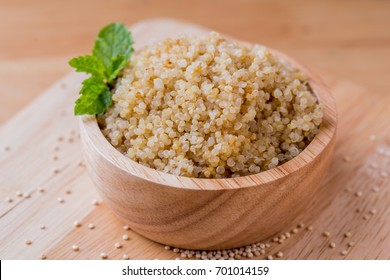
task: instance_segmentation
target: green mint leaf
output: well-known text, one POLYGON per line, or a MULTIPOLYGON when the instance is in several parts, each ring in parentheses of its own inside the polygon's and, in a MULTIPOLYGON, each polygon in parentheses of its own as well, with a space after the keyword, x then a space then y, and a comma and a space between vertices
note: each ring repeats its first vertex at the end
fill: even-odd
POLYGON ((75 105, 74 111, 75 115, 79 115, 88 114, 92 115, 97 114, 102 114, 108 106, 110 106, 112 99, 111 93, 107 85, 102 81, 96 77, 91 77, 83 82, 83 86, 80 92, 80 96, 75 105))
POLYGON ((118 56, 112 59, 112 66, 110 75, 108 78, 108 82, 110 82, 114 79, 116 78, 119 73, 128 62, 128 59, 130 58, 123 56, 118 56))
POLYGON ((94 45, 93 54, 96 57, 101 61, 102 61, 105 67, 105 72, 109 82, 113 80, 129 59, 129 58, 133 51, 133 40, 131 34, 127 28, 127 27, 120 23, 112 23, 103 28, 99 33, 94 45))
POLYGON ((102 114, 112 104, 112 97, 109 85, 118 75, 128 62, 131 55, 134 51, 133 47, 133 40, 131 34, 123 24, 117 23, 112 23, 103 28, 99 33, 95 42, 94 48, 91 55, 79 56, 69 61, 70 66, 74 67, 77 72, 84 72, 92 75, 91 77, 83 81, 83 85, 80 91, 80 95, 75 104, 74 115, 92 114, 102 114))
POLYGON ((81 88, 80 93, 81 95, 86 94, 93 94, 97 95, 101 93, 103 90, 107 88, 107 85, 100 79, 96 77, 93 76, 87 79, 82 82, 83 87, 81 88))
POLYGON ((79 56, 74 58, 69 61, 69 65, 76 69, 77 72, 83 72, 91 74, 96 77, 97 77, 101 79, 107 78, 105 76, 105 69, 103 64, 97 57, 89 55, 84 55, 86 56, 79 56))

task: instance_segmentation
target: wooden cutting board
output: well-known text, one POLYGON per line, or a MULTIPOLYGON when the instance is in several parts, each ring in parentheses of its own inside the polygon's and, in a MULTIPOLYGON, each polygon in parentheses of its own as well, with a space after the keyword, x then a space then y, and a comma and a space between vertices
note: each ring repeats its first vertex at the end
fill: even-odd
MULTIPOLYGON (((123 225, 104 204, 94 205, 93 200, 100 200, 83 166, 78 130, 78 118, 73 116, 73 104, 84 76, 73 72, 59 81, 0 128, 0 259, 39 259, 43 253, 50 259, 98 259, 101 252, 107 253, 109 259, 121 259, 124 253, 132 259, 174 259, 180 256, 172 251, 164 250, 164 246, 146 239, 132 231, 123 230, 123 225), (117 250, 114 246, 115 242, 121 242, 122 248, 117 250), (79 245, 80 251, 72 251, 73 244, 79 245), (76 220, 82 224, 79 228, 72 225, 76 220), (130 236, 128 241, 121 239, 124 234, 130 236), (95 228, 89 229, 88 224, 93 224, 95 228), (24 244, 28 240, 32 241, 31 245, 24 244), (22 197, 15 192, 22 192, 22 197)), ((328 72, 325 79, 331 88, 337 102, 339 114, 338 134, 335 155, 326 180, 317 196, 305 213, 296 219, 296 223, 305 223, 304 227, 280 244, 267 240, 271 245, 262 259, 279 251, 283 251, 285 259, 390 259, 390 142, 388 121, 390 117, 390 97, 377 94, 354 83, 332 77, 328 72), (336 248, 330 248, 329 242, 335 242, 336 248), (330 237, 324 237, 323 232, 330 232, 330 237), (348 247, 348 242, 354 242, 354 247, 348 247), (345 256, 340 253, 344 250, 348 251, 345 256), (313 230, 307 230, 306 226, 312 226, 313 230), (349 231, 350 236, 344 236, 349 231)), ((136 49, 155 41, 180 34, 203 34, 207 29, 171 20, 150 20, 131 26, 136 42, 136 49)), ((285 231, 293 230, 287 227, 285 231)))

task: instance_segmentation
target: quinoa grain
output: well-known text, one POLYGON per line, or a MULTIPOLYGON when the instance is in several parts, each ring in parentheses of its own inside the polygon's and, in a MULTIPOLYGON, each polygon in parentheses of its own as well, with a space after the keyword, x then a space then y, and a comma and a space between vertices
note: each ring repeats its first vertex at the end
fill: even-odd
POLYGON ((92 203, 94 206, 98 206, 100 204, 98 200, 93 200, 92 203))
POLYGON ((313 230, 313 226, 309 226, 305 229, 308 231, 312 231, 313 230))
POLYGON ((113 104, 99 120, 102 131, 111 144, 126 156, 143 165, 165 172, 180 176, 213 178, 236 177, 256 173, 273 168, 297 156, 314 138, 322 121, 323 109, 312 92, 307 79, 303 74, 283 60, 274 56, 267 48, 257 45, 251 47, 225 40, 216 32, 203 37, 184 37, 176 39, 169 39, 149 47, 137 54, 133 55, 129 64, 123 71, 113 90, 113 104))
POLYGON ((73 223, 74 227, 81 227, 81 223, 77 221, 76 221, 73 223))

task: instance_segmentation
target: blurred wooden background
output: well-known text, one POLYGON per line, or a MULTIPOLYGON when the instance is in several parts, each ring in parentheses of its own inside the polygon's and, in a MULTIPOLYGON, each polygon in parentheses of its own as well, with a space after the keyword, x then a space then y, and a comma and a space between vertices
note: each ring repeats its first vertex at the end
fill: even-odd
POLYGON ((0 0, 0 95, 2 107, 0 111, 0 125, 32 100, 51 84, 70 70, 66 62, 73 56, 90 52, 96 34, 101 27, 112 21, 120 21, 128 25, 145 19, 159 17, 169 17, 191 22, 225 33, 240 39, 265 44, 288 53, 319 73, 356 82, 377 93, 389 94, 390 82, 388 76, 390 72, 390 1, 382 0, 346 0, 318 1, 300 0, 296 1, 226 0, 198 0, 194 1, 170 0, 112 0, 108 1, 78 0, 0 0))

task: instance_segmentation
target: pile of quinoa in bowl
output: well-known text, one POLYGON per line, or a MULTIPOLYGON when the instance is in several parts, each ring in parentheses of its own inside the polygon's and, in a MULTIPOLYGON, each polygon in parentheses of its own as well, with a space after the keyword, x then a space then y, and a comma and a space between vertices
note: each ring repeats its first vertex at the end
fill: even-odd
POLYGON ((183 37, 175 39, 167 39, 159 43, 152 45, 133 55, 130 62, 118 78, 112 91, 113 103, 103 115, 97 118, 103 134, 113 146, 127 157, 145 166, 175 175, 202 178, 223 178, 236 177, 258 173, 275 167, 286 162, 295 157, 310 143, 317 133, 323 117, 323 108, 310 88, 308 80, 303 73, 281 58, 275 56, 264 46, 256 45, 250 46, 224 39, 217 33, 213 32, 205 36, 183 37))

